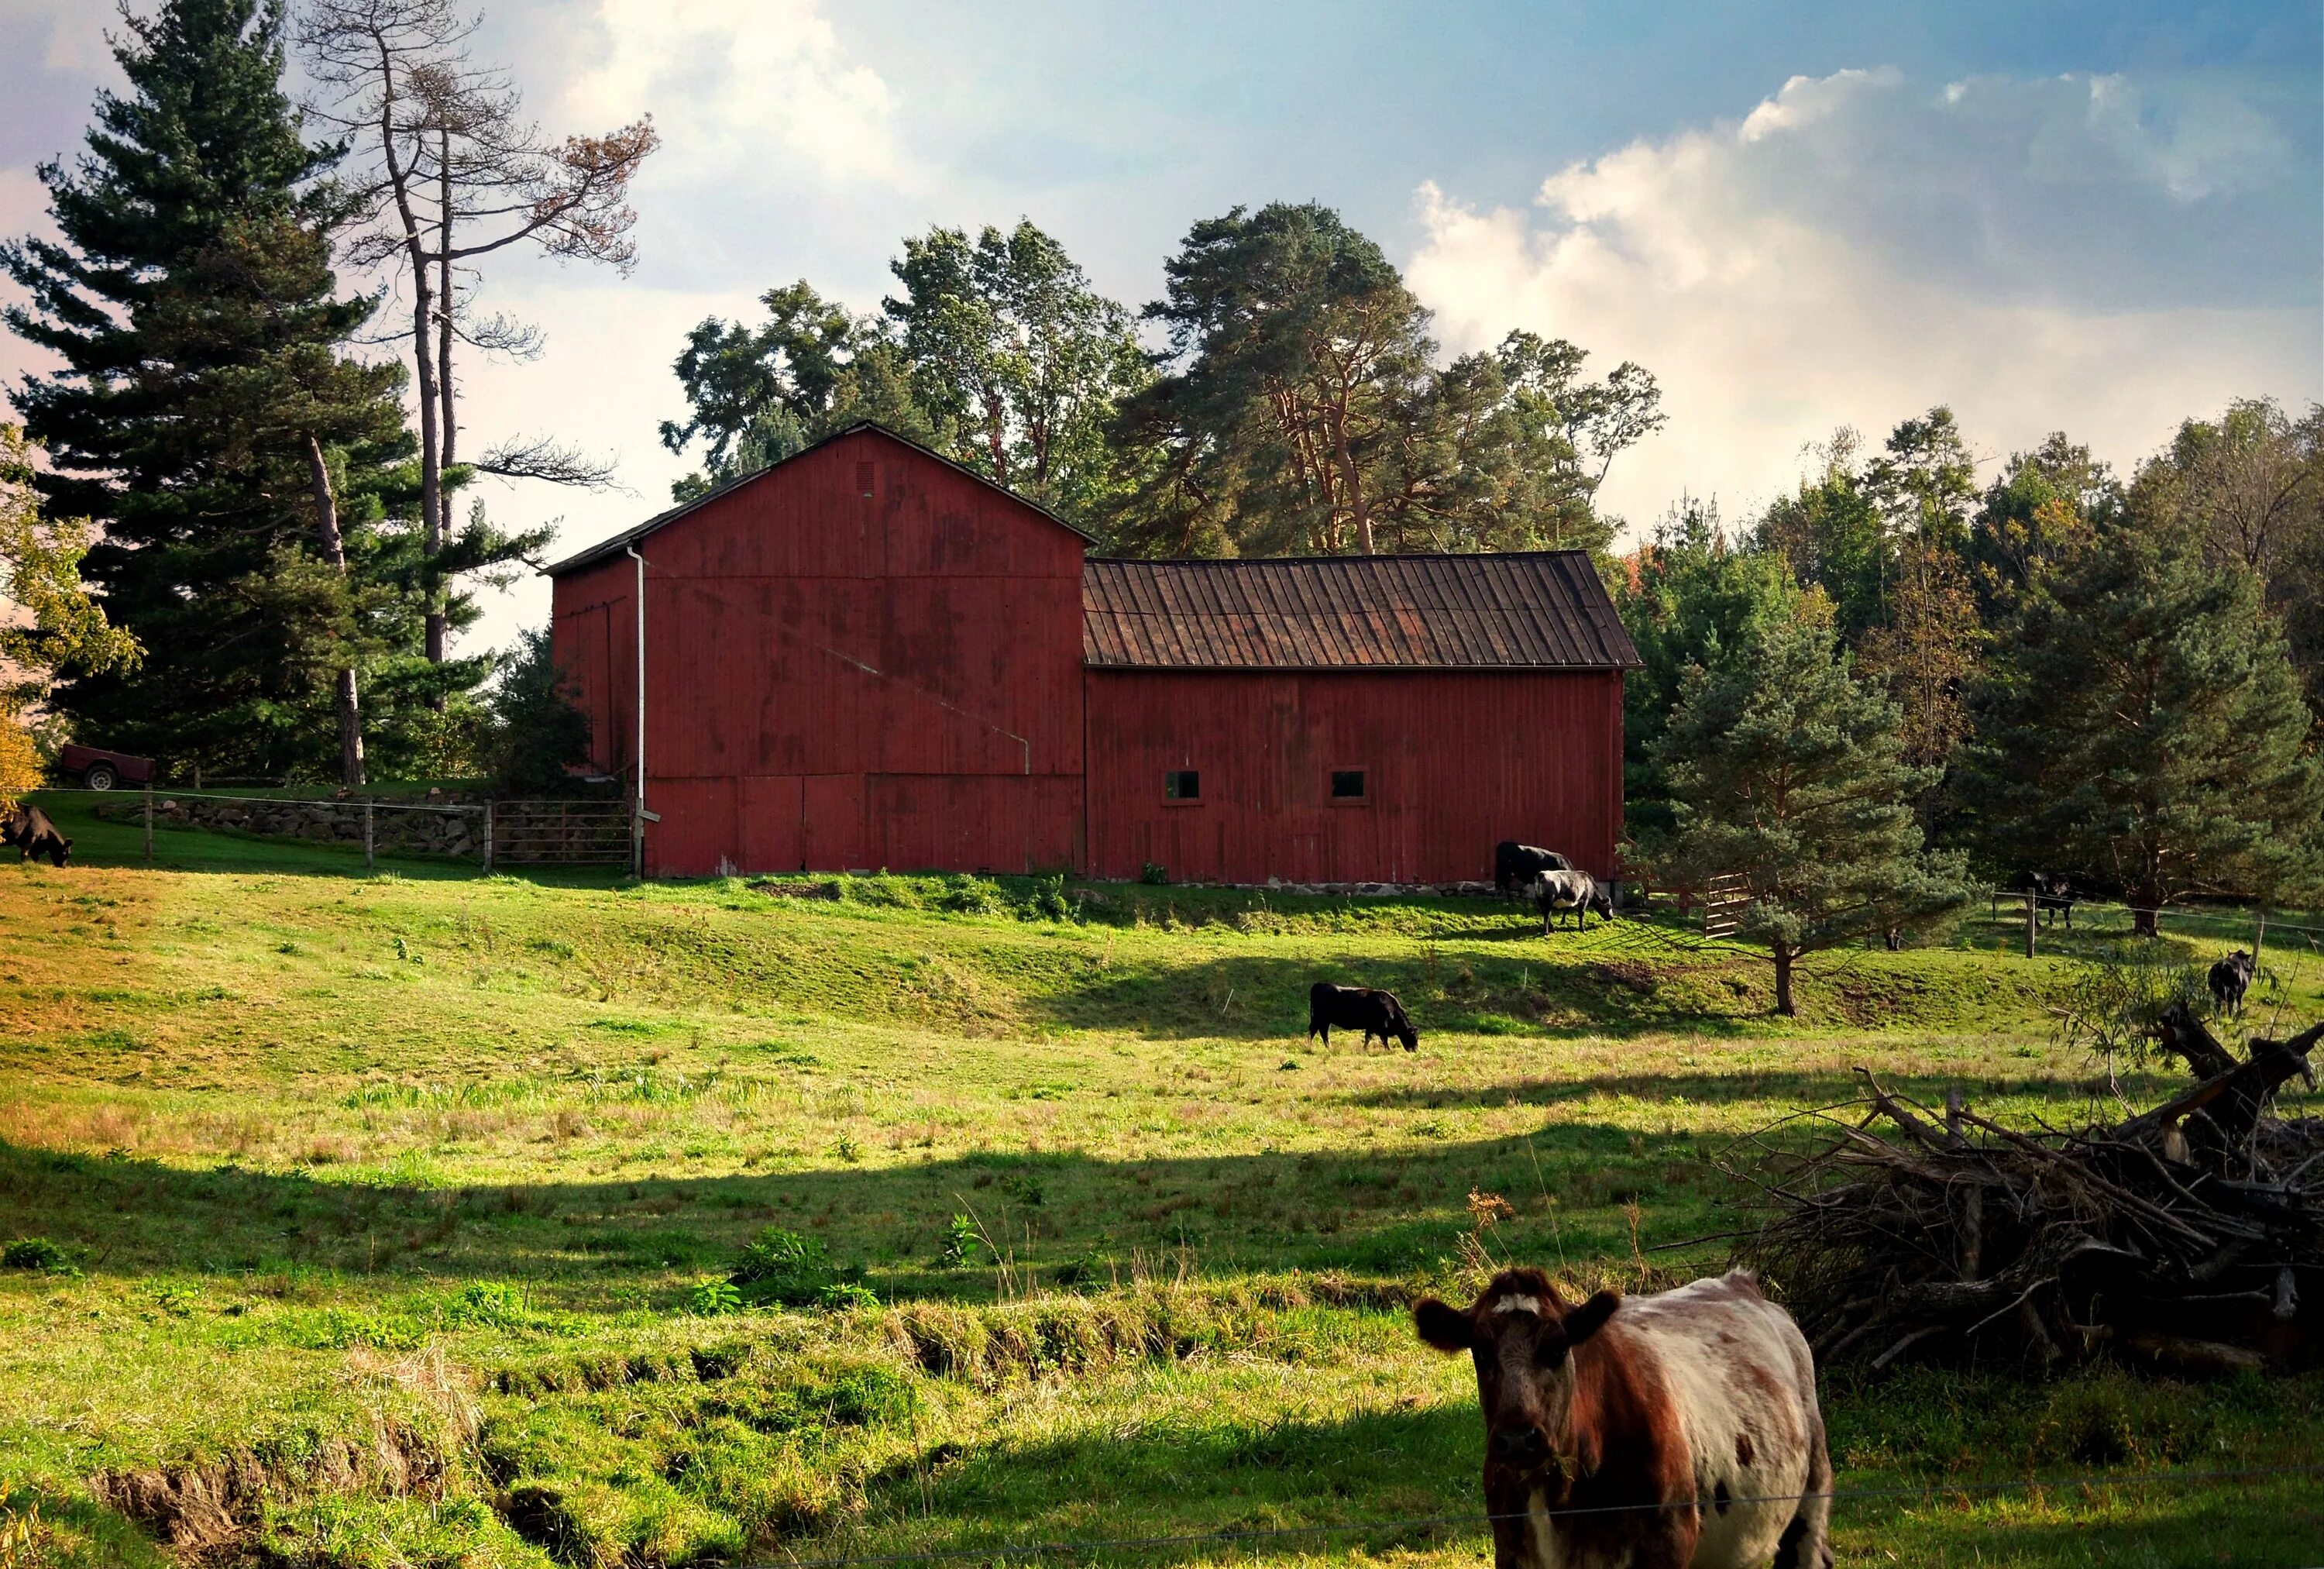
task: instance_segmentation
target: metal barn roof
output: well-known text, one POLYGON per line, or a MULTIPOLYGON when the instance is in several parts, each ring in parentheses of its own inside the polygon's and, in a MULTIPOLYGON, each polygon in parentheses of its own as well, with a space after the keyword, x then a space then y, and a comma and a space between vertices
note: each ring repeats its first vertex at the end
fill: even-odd
POLYGON ((1102 558, 1087 560, 1084 574, 1084 663, 1095 669, 1627 669, 1641 662, 1586 551, 1164 561, 1102 558))

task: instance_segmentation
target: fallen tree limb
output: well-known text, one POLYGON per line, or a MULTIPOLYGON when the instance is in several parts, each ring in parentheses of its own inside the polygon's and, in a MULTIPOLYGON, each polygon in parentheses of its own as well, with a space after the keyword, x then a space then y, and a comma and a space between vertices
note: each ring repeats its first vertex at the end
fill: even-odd
POLYGON ((2209 1072, 2181 1095, 2114 1125, 2029 1133, 1979 1115, 1952 1093, 1941 1118, 1861 1070, 1866 1100, 1821 1113, 1829 1135, 1806 1151, 1765 1153, 1748 1174, 1762 1218, 1738 1250, 1785 1299, 1822 1360, 1866 1359, 1876 1371, 1914 1355, 2003 1355, 2043 1365, 2083 1358, 2108 1346, 2185 1371, 2217 1372, 2302 1355, 2314 1300, 2324 1300, 2324 1120, 2276 1117, 2273 1095, 2286 1079, 2306 1072, 2324 1022, 2284 1041, 2254 1039, 2241 1061, 2181 1007, 2160 1027, 2169 1050, 2209 1072))

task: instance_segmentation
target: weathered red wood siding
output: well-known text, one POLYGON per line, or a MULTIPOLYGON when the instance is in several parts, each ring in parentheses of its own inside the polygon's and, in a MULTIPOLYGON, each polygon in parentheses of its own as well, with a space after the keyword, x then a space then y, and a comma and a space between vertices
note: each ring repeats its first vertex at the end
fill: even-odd
POLYGON ((1172 878, 1238 882, 1327 881, 1444 881, 1490 877, 1494 844, 1507 837, 1560 850, 1599 874, 1611 873, 1621 827, 1621 677, 1618 671, 1348 672, 1090 671, 1087 679, 1089 868, 1096 876, 1137 877, 1148 862, 1162 865, 1172 878), (1166 771, 1198 770, 1203 799, 1189 805, 1164 800, 1166 771), (1368 792, 1362 803, 1335 802, 1329 794, 1331 771, 1364 769, 1368 792))
MULTIPOLYGON (((839 438, 674 519, 647 537, 647 805, 662 817, 647 830, 648 874, 871 868, 1025 871, 1080 866, 1085 855, 1082 819, 1081 538, 1030 508, 874 430, 839 438)), ((612 771, 629 767, 633 715, 632 561, 618 556, 560 577, 555 594, 556 654, 592 718, 598 763, 612 771)))

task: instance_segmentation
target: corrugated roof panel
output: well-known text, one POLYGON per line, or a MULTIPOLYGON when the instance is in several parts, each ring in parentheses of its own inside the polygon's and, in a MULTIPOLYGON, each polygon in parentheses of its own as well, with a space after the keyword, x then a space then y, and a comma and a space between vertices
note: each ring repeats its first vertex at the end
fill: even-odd
POLYGON ((1084 570, 1085 661, 1102 668, 1222 669, 1609 669, 1636 667, 1638 659, 1586 553, 1564 551, 1497 555, 1153 561, 1093 558, 1084 570))

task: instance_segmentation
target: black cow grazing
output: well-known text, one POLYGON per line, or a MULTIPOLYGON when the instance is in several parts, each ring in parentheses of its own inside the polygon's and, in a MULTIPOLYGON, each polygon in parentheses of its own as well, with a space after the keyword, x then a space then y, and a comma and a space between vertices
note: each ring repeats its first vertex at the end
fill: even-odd
POLYGON ((1320 1036, 1327 1050, 1333 1027, 1361 1029, 1365 1046, 1376 1036, 1385 1047, 1392 1038, 1400 1041, 1407 1051, 1416 1051, 1418 1034, 1397 996, 1386 991, 1318 983, 1310 987, 1309 1038, 1320 1036))
POLYGON ((1593 910, 1610 922, 1613 915, 1610 890, 1584 870, 1560 870, 1537 872, 1528 889, 1532 900, 1543 918, 1545 937, 1554 931, 1556 912, 1570 908, 1575 912, 1578 929, 1586 929, 1586 914, 1593 910))
POLYGON ((44 854, 49 857, 55 867, 63 868, 68 863, 73 841, 62 835, 40 808, 18 805, 0 823, 0 842, 19 848, 23 860, 31 860, 44 854))
POLYGON ((1568 871, 1572 863, 1561 854, 1513 841, 1503 841, 1497 844, 1495 855, 1495 884, 1503 896, 1511 896, 1529 888, 1536 875, 1544 871, 1568 871))
POLYGON ((2067 929, 2071 930, 2071 910, 2079 897, 2071 878, 2066 873, 2029 872, 2020 872, 2014 891, 2032 896, 2044 925, 2052 924, 2056 915, 2062 910, 2067 929))
POLYGON ((2210 966, 2208 976, 2208 985, 2218 1011, 2238 1016, 2256 966, 2253 954, 2239 949, 2210 966))

